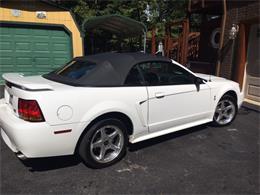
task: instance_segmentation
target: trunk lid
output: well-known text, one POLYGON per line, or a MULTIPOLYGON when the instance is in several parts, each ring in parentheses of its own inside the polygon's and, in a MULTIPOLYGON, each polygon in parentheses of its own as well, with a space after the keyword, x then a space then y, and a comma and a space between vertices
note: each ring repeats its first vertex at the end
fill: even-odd
POLYGON ((2 75, 3 79, 6 81, 6 85, 10 85, 8 86, 11 87, 13 86, 22 89, 31 91, 48 90, 53 90, 53 86, 50 85, 50 81, 47 80, 40 76, 34 76, 24 77, 23 74, 15 73, 7 73, 2 75))
POLYGON ((41 76, 28 76, 26 77, 22 75, 24 74, 14 73, 7 73, 2 76, 5 81, 4 100, 7 105, 13 110, 15 115, 18 116, 18 102, 19 98, 26 99, 33 99, 35 93, 40 92, 52 91, 57 90, 57 89, 67 87, 63 84, 57 83, 46 79, 41 76))

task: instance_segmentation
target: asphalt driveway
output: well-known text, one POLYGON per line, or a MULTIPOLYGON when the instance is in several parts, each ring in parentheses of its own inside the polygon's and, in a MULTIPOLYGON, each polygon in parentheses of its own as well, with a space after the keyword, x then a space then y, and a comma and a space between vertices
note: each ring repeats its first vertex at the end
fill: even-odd
POLYGON ((234 123, 230 126, 222 128, 217 128, 205 125, 181 131, 130 146, 128 154, 122 161, 115 165, 101 170, 95 170, 87 168, 77 159, 73 157, 58 157, 46 159, 28 160, 23 164, 7 147, 1 139, 1 194, 16 194, 18 193, 29 194, 101 194, 185 194, 189 193, 196 194, 256 194, 260 192, 259 187, 259 133, 260 129, 259 125, 260 113, 242 108, 239 112, 238 116, 234 123))

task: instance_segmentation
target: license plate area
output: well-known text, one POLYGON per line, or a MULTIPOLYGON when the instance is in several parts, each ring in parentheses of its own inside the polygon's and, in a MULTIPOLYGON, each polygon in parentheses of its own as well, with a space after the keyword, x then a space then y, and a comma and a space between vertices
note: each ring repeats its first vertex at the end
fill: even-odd
POLYGON ((13 95, 9 95, 9 103, 12 107, 13 105, 13 95))
POLYGON ((9 104, 10 94, 8 90, 8 89, 7 85, 5 88, 4 95, 5 102, 9 104))
POLYGON ((6 104, 13 110, 16 115, 17 115, 17 110, 16 99, 17 99, 12 93, 11 88, 10 88, 7 86, 5 86, 5 91, 4 96, 6 104))

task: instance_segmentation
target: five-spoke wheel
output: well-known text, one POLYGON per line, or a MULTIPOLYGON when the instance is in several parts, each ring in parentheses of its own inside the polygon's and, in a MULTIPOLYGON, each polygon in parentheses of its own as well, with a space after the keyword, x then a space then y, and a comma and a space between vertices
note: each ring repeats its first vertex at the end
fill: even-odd
POLYGON ((218 126, 224 126, 230 124, 234 119, 237 113, 237 108, 236 103, 233 97, 226 95, 221 98, 222 99, 218 102, 213 119, 214 124, 218 126))
POLYGON ((101 163, 104 163, 109 162, 116 158, 121 151, 123 147, 124 141, 124 137, 123 133, 117 126, 111 125, 107 125, 97 130, 93 137, 92 138, 90 148, 91 154, 93 158, 97 161, 101 163))
POLYGON ((120 120, 116 119, 105 119, 97 122, 88 129, 83 137, 79 146, 79 154, 83 160, 85 164, 91 167, 96 168, 101 168, 106 167, 113 164, 118 161, 122 158, 126 151, 127 135, 127 130, 124 124, 120 120))

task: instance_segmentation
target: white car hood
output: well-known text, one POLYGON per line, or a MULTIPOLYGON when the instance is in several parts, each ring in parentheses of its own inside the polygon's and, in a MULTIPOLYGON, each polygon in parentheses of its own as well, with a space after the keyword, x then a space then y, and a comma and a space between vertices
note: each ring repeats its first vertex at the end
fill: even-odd
POLYGON ((213 76, 215 75, 210 75, 199 73, 195 73, 198 77, 202 78, 208 81, 224 81, 228 79, 226 79, 221 77, 213 76))

